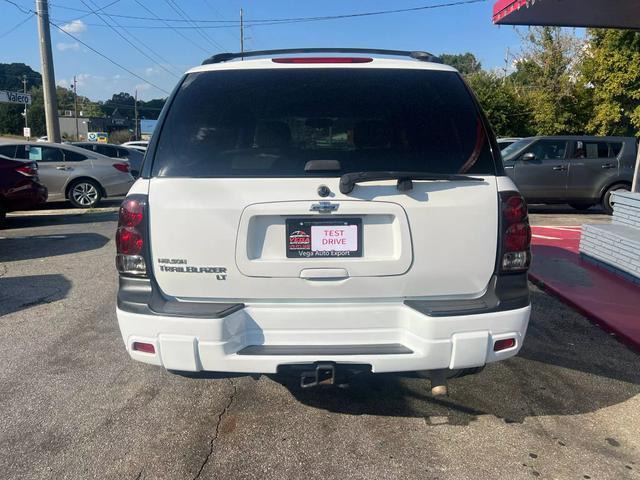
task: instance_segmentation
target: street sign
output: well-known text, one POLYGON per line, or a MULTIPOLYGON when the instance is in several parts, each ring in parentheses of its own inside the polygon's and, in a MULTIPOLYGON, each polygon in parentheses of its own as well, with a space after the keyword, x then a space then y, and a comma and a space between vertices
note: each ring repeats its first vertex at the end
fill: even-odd
POLYGON ((31 95, 20 92, 15 92, 0 90, 0 103, 30 104, 31 104, 31 95))
POLYGON ((106 143, 108 142, 108 134, 105 132, 88 132, 87 136, 87 140, 91 142, 106 143))
POLYGON ((23 136, 26 138, 30 138, 31 136, 31 131, 30 127, 24 127, 23 130, 23 136))

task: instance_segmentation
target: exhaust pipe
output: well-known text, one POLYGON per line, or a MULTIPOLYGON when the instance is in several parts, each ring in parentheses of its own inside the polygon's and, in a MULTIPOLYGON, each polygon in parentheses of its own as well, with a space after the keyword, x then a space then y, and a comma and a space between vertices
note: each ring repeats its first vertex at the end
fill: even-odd
POLYGON ((448 396, 447 374, 448 370, 446 369, 440 369, 436 370, 432 370, 427 373, 431 381, 431 392, 432 396, 436 397, 443 396, 448 396))

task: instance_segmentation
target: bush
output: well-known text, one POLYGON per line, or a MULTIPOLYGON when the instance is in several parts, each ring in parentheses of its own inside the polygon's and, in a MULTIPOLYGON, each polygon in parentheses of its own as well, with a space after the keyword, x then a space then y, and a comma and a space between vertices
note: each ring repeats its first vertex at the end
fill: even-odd
POLYGON ((127 130, 117 130, 119 131, 114 131, 110 133, 109 138, 109 143, 117 144, 121 144, 131 140, 131 133, 127 130))

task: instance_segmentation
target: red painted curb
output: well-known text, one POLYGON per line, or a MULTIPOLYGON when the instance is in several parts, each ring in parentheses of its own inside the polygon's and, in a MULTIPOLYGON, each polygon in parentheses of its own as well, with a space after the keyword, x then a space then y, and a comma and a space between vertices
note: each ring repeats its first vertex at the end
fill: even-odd
POLYGON ((640 340, 637 339, 627 334, 624 329, 617 328, 614 324, 608 322, 607 319, 582 306, 574 301, 568 296, 563 293, 562 290, 545 283, 543 279, 537 276, 533 273, 529 273, 529 277, 530 281, 543 290, 553 295, 573 309, 595 323, 604 330, 615 335, 622 343, 640 352, 640 340))
POLYGON ((640 352, 640 286, 633 283, 616 274, 595 265, 581 258, 579 254, 579 246, 580 232, 572 227, 534 227, 533 250, 533 264, 528 276, 532 282, 559 299, 609 332, 613 333, 624 343, 640 352))

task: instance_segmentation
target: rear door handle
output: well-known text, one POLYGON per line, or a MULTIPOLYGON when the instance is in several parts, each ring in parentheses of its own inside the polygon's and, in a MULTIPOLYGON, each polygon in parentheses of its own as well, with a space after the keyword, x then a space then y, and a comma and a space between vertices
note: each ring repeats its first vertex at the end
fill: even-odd
POLYGON ((608 163, 601 165, 602 170, 603 169, 610 169, 615 168, 615 165, 610 163, 608 163))
POLYGON ((567 167, 566 166, 558 165, 559 166, 554 166, 553 169, 555 171, 566 171, 567 169, 567 167))
POLYGON ((337 280, 342 279, 349 278, 349 274, 346 269, 338 268, 309 268, 303 269, 300 273, 300 278, 308 280, 337 280))
POLYGON ((58 170, 69 170, 69 168, 65 166, 56 166, 58 167, 54 167, 58 170))

